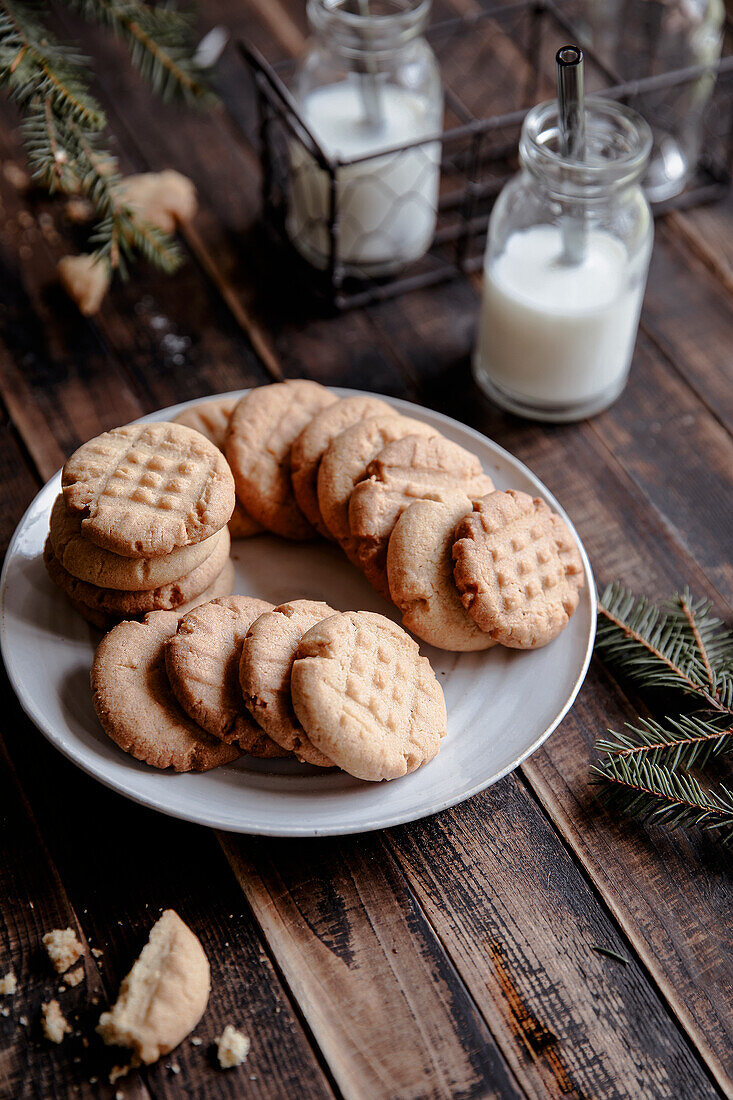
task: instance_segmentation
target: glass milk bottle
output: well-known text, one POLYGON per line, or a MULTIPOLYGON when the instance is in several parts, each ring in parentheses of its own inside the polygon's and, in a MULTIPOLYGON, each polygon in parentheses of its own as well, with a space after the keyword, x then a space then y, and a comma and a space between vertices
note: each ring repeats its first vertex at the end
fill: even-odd
POLYGON ((442 83, 434 55, 423 35, 432 0, 308 0, 307 13, 313 34, 296 76, 293 92, 305 122, 322 153, 334 165, 336 188, 332 198, 329 173, 300 142, 291 140, 287 231, 297 250, 318 269, 327 267, 332 239, 335 244, 335 260, 344 275, 391 275, 421 256, 430 248, 435 229, 439 185, 443 102, 442 83), (332 212, 337 227, 332 238, 329 228, 332 212), (421 139, 436 135, 436 141, 419 144, 421 139))
POLYGON ((611 404, 624 388, 634 348, 653 238, 653 220, 640 184, 648 159, 652 141, 649 127, 637 113, 608 99, 585 99, 585 153, 583 163, 561 156, 557 101, 537 105, 526 116, 520 140, 520 172, 503 189, 492 211, 485 261, 482 304, 473 373, 480 386, 499 406, 535 420, 570 421, 593 415, 611 404), (569 258, 568 233, 582 243, 576 258, 569 258))

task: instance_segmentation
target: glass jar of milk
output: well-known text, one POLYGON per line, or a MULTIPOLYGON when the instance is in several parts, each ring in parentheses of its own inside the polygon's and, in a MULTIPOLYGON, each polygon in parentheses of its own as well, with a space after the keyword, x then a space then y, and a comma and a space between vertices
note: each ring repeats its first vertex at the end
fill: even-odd
POLYGON ((585 102, 585 153, 582 163, 561 155, 556 101, 535 106, 525 118, 520 141, 520 172, 503 189, 492 211, 485 262, 482 305, 474 364, 475 380, 494 401, 509 410, 537 420, 570 421, 593 415, 612 403, 624 388, 635 343, 653 238, 653 219, 640 185, 652 144, 650 128, 638 114, 610 100, 589 97, 585 102))
POLYGON ((307 12, 313 33, 296 75, 293 93, 309 132, 306 142, 291 140, 287 231, 294 245, 316 268, 332 266, 337 275, 389 276, 423 255, 430 248, 435 230, 440 170, 443 89, 436 59, 423 34, 432 0, 308 0, 307 12))

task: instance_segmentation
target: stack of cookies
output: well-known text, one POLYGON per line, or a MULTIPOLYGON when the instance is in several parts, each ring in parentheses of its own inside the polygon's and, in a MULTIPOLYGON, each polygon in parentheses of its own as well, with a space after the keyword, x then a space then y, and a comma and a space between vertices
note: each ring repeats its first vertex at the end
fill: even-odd
POLYGON ((385 617, 366 612, 337 612, 324 604, 300 599, 275 607, 255 598, 236 595, 202 604, 181 618, 169 612, 148 613, 142 622, 123 622, 110 631, 97 648, 91 675, 94 705, 103 728, 121 748, 154 767, 183 771, 208 769, 235 759, 241 752, 263 758, 292 757, 320 767, 338 767, 362 780, 389 780, 416 770, 435 756, 446 731, 446 710, 442 691, 431 666, 405 631, 385 617))
POLYGON ((234 476, 239 504, 263 528, 293 540, 320 536, 336 541, 377 591, 401 609, 404 624, 419 637, 439 648, 462 651, 487 649, 498 643, 520 649, 545 645, 560 633, 577 607, 579 590, 584 583, 582 561, 567 526, 541 501, 518 491, 497 492, 475 456, 424 423, 401 415, 385 402, 369 397, 338 398, 316 383, 304 380, 273 384, 248 392, 230 412, 223 446, 234 476))
POLYGON ((158 610, 176 611, 178 616, 196 604, 232 592, 234 576, 227 525, 235 504, 233 479, 222 453, 199 432, 178 424, 156 423, 125 426, 103 434, 80 447, 65 464, 62 474, 62 490, 53 507, 44 558, 49 575, 83 617, 104 630, 115 623, 158 610))

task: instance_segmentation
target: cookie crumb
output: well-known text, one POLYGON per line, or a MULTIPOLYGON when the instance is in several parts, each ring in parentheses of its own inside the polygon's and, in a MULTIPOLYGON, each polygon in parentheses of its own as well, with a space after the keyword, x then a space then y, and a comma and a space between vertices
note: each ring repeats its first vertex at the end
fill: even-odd
POLYGON ((132 1063, 122 1066, 116 1065, 110 1070, 108 1079, 110 1084, 114 1084, 118 1080, 126 1076, 133 1067, 132 1063))
POLYGON ((18 1021, 21 1026, 28 1026, 28 1019, 26 1015, 20 1015, 18 1021))
POLYGON ((0 1011, 0 1015, 4 1017, 8 1017, 10 1014, 10 1009, 7 1007, 3 1007, 0 1011))
POLYGON ((166 1067, 170 1072, 176 1075, 180 1073, 180 1066, 176 1063, 171 1063, 166 1067))
POLYGON ((72 928, 56 929, 43 935, 43 942, 49 957, 57 973, 63 973, 76 963, 83 954, 83 946, 79 941, 75 932, 72 928))
POLYGON ((91 952, 94 957, 98 959, 102 957, 103 952, 98 948, 93 948, 92 947, 91 952))
POLYGON ((115 1094, 115 1100, 124 1100, 124 1095, 122 1091, 123 1090, 117 1090, 115 1094))
POLYGON ((15 974, 13 971, 9 971, 0 981, 0 995, 14 995, 17 989, 17 979, 15 974))
POLYGON ((220 1066, 225 1069, 240 1066, 246 1059, 250 1050, 250 1039, 228 1023, 221 1036, 217 1037, 217 1055, 220 1066))
POLYGON ((46 1038, 53 1043, 60 1044, 66 1035, 71 1033, 72 1029, 61 1010, 57 1000, 53 999, 47 1003, 41 1004, 42 1029, 46 1038))
POLYGON ((194 1037, 190 1040, 193 1046, 201 1046, 203 1042, 202 1038, 194 1037))
POLYGON ((85 974, 83 964, 65 974, 65 981, 68 987, 77 987, 85 978, 85 974))

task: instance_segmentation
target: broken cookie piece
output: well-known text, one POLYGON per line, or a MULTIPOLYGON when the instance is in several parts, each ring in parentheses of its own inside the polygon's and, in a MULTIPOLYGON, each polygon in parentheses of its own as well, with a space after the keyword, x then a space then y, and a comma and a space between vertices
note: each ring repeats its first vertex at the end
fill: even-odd
POLYGON ((78 939, 75 931, 71 928, 53 930, 43 935, 43 942, 49 957, 57 973, 62 974, 77 962, 83 954, 83 947, 78 939))
POLYGON ((53 1043, 60 1044, 66 1035, 71 1033, 72 1029, 62 1012, 57 1000, 53 999, 47 1003, 41 1004, 42 1029, 46 1038, 53 1043))
POLYGON ((209 964, 199 940, 173 910, 165 910, 150 932, 149 939, 121 986, 117 1000, 111 1010, 102 1014, 97 1029, 105 1043, 129 1048, 143 1063, 150 1064, 176 1047, 197 1025, 206 1008, 210 986, 209 964))
POLYGON ((250 1039, 232 1026, 228 1024, 216 1041, 217 1045, 217 1054, 219 1065, 223 1068, 232 1068, 241 1065, 248 1056, 250 1048, 250 1039))

